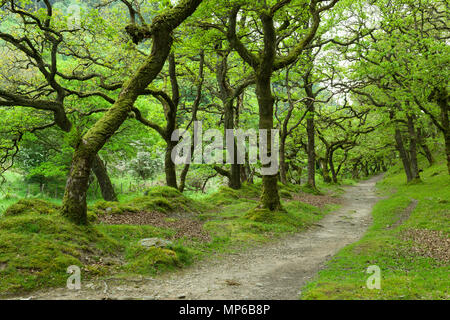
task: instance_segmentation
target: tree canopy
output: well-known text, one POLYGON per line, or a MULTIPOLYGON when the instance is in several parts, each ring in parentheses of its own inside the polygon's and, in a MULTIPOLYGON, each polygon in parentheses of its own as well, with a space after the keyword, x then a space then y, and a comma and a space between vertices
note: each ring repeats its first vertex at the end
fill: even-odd
POLYGON ((94 178, 98 181, 104 200, 117 201, 119 186, 112 183, 111 176, 131 175, 142 181, 163 176, 161 182, 184 193, 189 186, 204 191, 209 180, 222 177, 233 190, 261 179, 262 194, 259 207, 273 212, 282 210, 278 184, 304 184, 317 192, 316 179, 335 184, 346 178, 356 179, 387 170, 399 158, 402 162, 408 184, 421 180, 421 170, 417 157, 423 154, 432 166, 436 152, 445 155, 450 175, 449 74, 449 5, 447 0, 226 0, 133 1, 129 0, 95 1, 49 1, 12 0, 0 2, 0 173, 21 169, 25 177, 41 184, 62 183, 65 187, 62 214, 77 224, 87 224, 87 195, 94 178), (204 131, 214 129, 218 134, 208 143, 224 140, 223 158, 233 161, 210 164, 193 158, 200 141, 189 141, 189 163, 177 164, 172 160, 179 142, 172 139, 179 130, 194 135, 200 122, 204 131), (266 174, 271 164, 251 161, 251 142, 245 142, 244 163, 237 161, 240 149, 234 138, 229 139, 226 132, 241 130, 268 130, 267 156, 276 156, 278 171, 266 174), (276 134, 279 138, 279 152, 276 146, 276 134))

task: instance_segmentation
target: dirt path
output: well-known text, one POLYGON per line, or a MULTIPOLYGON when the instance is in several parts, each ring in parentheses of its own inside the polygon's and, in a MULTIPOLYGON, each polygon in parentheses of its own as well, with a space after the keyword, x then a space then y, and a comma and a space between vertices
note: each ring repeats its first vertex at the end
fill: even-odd
POLYGON ((375 184, 382 177, 377 177, 354 186, 345 188, 344 203, 341 209, 327 216, 318 224, 304 232, 267 245, 238 254, 208 260, 186 269, 157 279, 137 279, 124 282, 115 280, 104 282, 83 284, 82 291, 70 291, 66 289, 57 289, 35 293, 31 296, 22 297, 28 299, 153 299, 191 299, 244 300, 248 299, 279 300, 298 299, 302 287, 342 248, 360 239, 371 223, 371 211, 378 199, 375 195, 375 184))

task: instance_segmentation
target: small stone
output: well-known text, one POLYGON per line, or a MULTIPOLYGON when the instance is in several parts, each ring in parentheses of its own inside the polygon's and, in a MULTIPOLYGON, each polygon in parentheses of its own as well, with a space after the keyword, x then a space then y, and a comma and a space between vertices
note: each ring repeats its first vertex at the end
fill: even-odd
POLYGON ((153 248, 151 247, 160 248, 167 248, 172 246, 173 244, 173 242, 166 240, 158 238, 146 238, 148 239, 143 239, 139 241, 139 244, 144 247, 147 248, 153 248))
POLYGON ((95 288, 94 287, 94 284, 92 283, 88 283, 87 285, 86 283, 86 288, 91 289, 95 288))

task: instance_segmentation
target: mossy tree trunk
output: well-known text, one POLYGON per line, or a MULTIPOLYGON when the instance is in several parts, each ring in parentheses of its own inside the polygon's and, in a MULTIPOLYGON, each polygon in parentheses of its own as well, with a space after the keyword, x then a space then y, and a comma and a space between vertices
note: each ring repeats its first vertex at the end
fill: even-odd
POLYGON ((430 167, 433 166, 434 162, 434 158, 432 153, 427 144, 425 140, 425 137, 423 129, 421 127, 417 127, 417 131, 416 129, 418 143, 423 151, 424 156, 426 157, 430 167))
POLYGON ((329 153, 329 158, 328 156, 329 162, 329 166, 332 177, 332 182, 334 183, 338 183, 337 171, 336 170, 334 164, 334 149, 331 149, 329 153))
POLYGON ((358 180, 359 178, 359 167, 360 161, 355 161, 354 165, 353 163, 352 174, 352 179, 354 180, 358 180))
POLYGON ((93 166, 92 170, 96 176, 99 183, 103 199, 106 201, 116 202, 118 199, 116 194, 112 183, 110 179, 105 165, 99 155, 97 155, 94 160, 93 166))
POLYGON ((415 180, 420 180, 420 173, 418 164, 417 151, 417 136, 414 123, 414 119, 412 115, 407 115, 408 130, 409 134, 410 146, 409 150, 411 169, 412 179, 415 180))
MULTIPOLYGON (((219 89, 219 95, 222 102, 224 115, 224 126, 225 130, 233 130, 237 127, 239 120, 240 105, 242 102, 240 97, 243 93, 246 87, 253 83, 253 79, 248 79, 236 88, 232 87, 229 81, 228 73, 229 69, 228 64, 228 56, 231 51, 218 50, 218 60, 216 70, 216 78, 219 89), (238 100, 236 109, 234 106, 236 100, 238 100)), ((234 160, 231 166, 230 174, 228 179, 230 188, 237 190, 241 189, 242 186, 241 173, 242 164, 238 164, 238 156, 237 154, 238 150, 236 141, 235 140, 232 147, 227 145, 227 149, 233 148, 234 160)))
MULTIPOLYGON (((259 108, 259 129, 266 130, 270 133, 273 128, 274 99, 272 95, 271 80, 273 72, 287 67, 298 61, 298 57, 304 52, 314 39, 319 27, 321 19, 320 15, 325 11, 331 10, 338 1, 334 1, 327 5, 320 6, 319 1, 311 1, 309 8, 310 13, 309 26, 304 35, 292 49, 288 54, 282 57, 277 57, 277 31, 275 27, 273 17, 280 10, 291 3, 291 1, 281 1, 270 7, 267 2, 261 2, 262 8, 259 14, 259 19, 262 25, 262 44, 258 54, 248 49, 237 34, 237 20, 239 12, 241 8, 239 4, 235 4, 230 12, 229 17, 226 35, 231 47, 236 50, 242 60, 252 67, 254 71, 256 80, 256 92, 259 108)), ((278 173, 271 176, 263 176, 263 186, 261 202, 262 207, 272 210, 276 210, 281 208, 280 198, 278 190, 278 173)), ((272 150, 272 145, 268 142, 268 148, 269 154, 272 150)), ((269 133, 269 142, 272 141, 269 133)))
POLYGON ((316 183, 315 179, 316 171, 316 162, 315 139, 315 106, 313 102, 309 100, 308 105, 307 130, 307 136, 308 140, 307 144, 308 164, 308 180, 307 184, 312 188, 316 188, 316 183))
POLYGON ((186 182, 187 176, 189 172, 190 168, 190 164, 185 164, 182 171, 180 175, 180 181, 179 186, 178 188, 180 192, 184 192, 184 191, 186 187, 186 182))
MULTIPOLYGON (((276 53, 276 37, 274 25, 272 17, 264 13, 260 16, 263 26, 265 44, 264 53, 261 58, 261 62, 256 70, 256 92, 259 108, 259 129, 266 130, 268 139, 267 144, 268 155, 272 156, 272 130, 274 127, 274 106, 275 100, 272 93, 271 81, 276 53)), ((278 187, 278 173, 271 175, 264 175, 262 179, 263 184, 262 197, 261 196, 262 207, 274 211, 281 209, 281 204, 278 187)))
POLYGON ((447 161, 448 173, 450 176, 450 122, 449 115, 450 117, 449 96, 448 91, 446 86, 434 88, 430 96, 429 97, 429 101, 432 102, 437 103, 440 109, 440 119, 436 117, 428 110, 422 106, 423 105, 418 104, 421 110, 430 117, 434 125, 442 132, 444 136, 446 157, 447 161))
POLYGON ((144 93, 149 84, 155 79, 162 69, 169 54, 173 40, 171 33, 176 28, 188 17, 193 13, 201 2, 201 0, 184 0, 171 9, 154 18, 153 22, 147 33, 153 40, 152 50, 151 54, 131 78, 124 85, 117 100, 104 116, 94 124, 90 130, 83 136, 77 145, 74 154, 63 201, 62 214, 76 224, 87 224, 87 210, 86 197, 90 171, 97 154, 105 144, 114 134, 128 117, 133 108, 135 102, 140 95, 144 93))
POLYGON ((308 169, 308 178, 307 185, 311 188, 316 189, 316 183, 315 179, 316 171, 316 155, 315 126, 315 100, 318 92, 314 92, 314 87, 311 76, 312 76, 312 67, 303 75, 305 93, 308 98, 306 103, 307 111, 306 123, 307 122, 306 128, 307 134, 307 143, 308 169))
POLYGON ((287 137, 286 133, 281 135, 280 146, 280 179, 281 183, 285 185, 288 183, 287 174, 288 170, 288 166, 286 162, 286 141, 287 137))
POLYGON ((396 129, 395 131, 395 135, 396 147, 398 151, 407 177, 407 181, 408 183, 412 181, 413 179, 412 171, 411 170, 411 166, 408 154, 405 148, 403 141, 403 138, 400 129, 396 129))
POLYGON ((322 176, 325 183, 331 183, 332 181, 329 170, 328 165, 329 161, 325 158, 321 158, 320 160, 322 171, 322 176))
POLYGON ((176 166, 172 160, 172 152, 175 148, 176 144, 171 141, 167 141, 166 151, 165 156, 165 167, 166 185, 173 188, 178 189, 177 177, 176 170, 176 166))
MULTIPOLYGON (((227 146, 227 148, 233 148, 234 160, 231 165, 231 169, 229 177, 229 187, 233 189, 238 190, 242 188, 241 179, 241 165, 237 163, 238 157, 237 153, 238 151, 237 147, 237 143, 238 142, 234 141, 233 146, 227 146)), ((225 130, 234 130, 234 115, 233 100, 229 99, 225 104, 225 114, 224 118, 225 126, 225 130)))
POLYGON ((446 153, 448 172, 450 176, 450 122, 449 117, 450 113, 448 101, 449 97, 448 93, 446 89, 442 89, 439 96, 437 100, 439 106, 441 110, 441 115, 442 131, 444 135, 445 145, 445 151, 446 153))

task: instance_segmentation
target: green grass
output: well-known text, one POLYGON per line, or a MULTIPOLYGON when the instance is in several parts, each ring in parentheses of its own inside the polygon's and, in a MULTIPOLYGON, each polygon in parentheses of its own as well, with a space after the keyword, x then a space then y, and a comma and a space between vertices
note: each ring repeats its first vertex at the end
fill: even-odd
POLYGON ((400 166, 395 167, 390 170, 383 181, 378 184, 380 195, 387 197, 376 205, 373 211, 374 223, 362 240, 345 248, 329 262, 326 268, 320 272, 317 278, 306 286, 302 295, 301 299, 446 299, 450 299, 450 268, 448 263, 436 257, 431 258, 415 252, 412 248, 415 244, 401 235, 410 230, 429 230, 440 231, 447 239, 450 233, 450 181, 445 164, 441 163, 427 170, 422 174, 423 182, 410 185, 405 185, 405 177, 400 166), (370 290, 366 288, 366 282, 370 275, 365 273, 368 267, 377 264, 381 269, 381 290, 370 290), (394 228, 401 215, 411 203, 412 199, 419 200, 418 205, 409 218, 402 224, 394 228))

